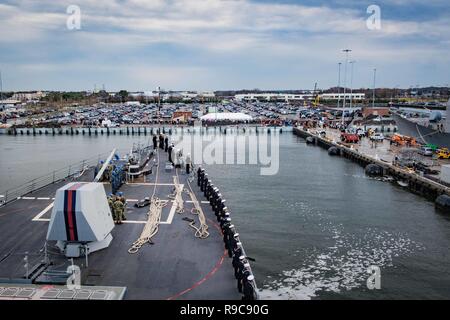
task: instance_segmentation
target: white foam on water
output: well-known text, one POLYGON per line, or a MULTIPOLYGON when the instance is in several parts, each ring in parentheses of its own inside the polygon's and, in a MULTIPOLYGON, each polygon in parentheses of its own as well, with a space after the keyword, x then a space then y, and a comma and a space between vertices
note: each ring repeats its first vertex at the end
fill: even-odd
POLYGON ((340 292, 366 286, 367 275, 367 268, 372 265, 379 266, 382 270, 394 266, 394 258, 409 255, 424 248, 421 244, 414 242, 406 236, 401 234, 395 234, 385 231, 381 231, 374 228, 367 228, 363 234, 359 236, 343 232, 342 226, 333 226, 329 223, 323 223, 324 231, 331 232, 331 238, 335 243, 324 251, 312 254, 305 259, 305 263, 301 268, 283 271, 277 280, 268 279, 260 290, 261 299, 310 299, 317 296, 322 292, 340 292))

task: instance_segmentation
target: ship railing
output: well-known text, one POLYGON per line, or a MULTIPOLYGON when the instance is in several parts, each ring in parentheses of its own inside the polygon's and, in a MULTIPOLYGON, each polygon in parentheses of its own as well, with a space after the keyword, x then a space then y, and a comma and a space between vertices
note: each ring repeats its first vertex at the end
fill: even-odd
POLYGON ((31 194, 45 187, 67 179, 77 180, 79 178, 90 168, 97 165, 100 161, 106 159, 111 151, 109 151, 77 162, 62 168, 53 171, 49 173, 28 181, 19 186, 8 189, 4 192, 3 196, 0 200, 0 206, 2 206, 31 194))

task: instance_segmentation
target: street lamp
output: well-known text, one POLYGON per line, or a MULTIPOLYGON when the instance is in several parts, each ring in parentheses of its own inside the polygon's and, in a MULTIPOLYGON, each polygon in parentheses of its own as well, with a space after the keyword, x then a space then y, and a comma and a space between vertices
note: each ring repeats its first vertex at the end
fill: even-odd
POLYGON ((341 67, 342 63, 340 62, 339 61, 338 66, 339 66, 338 71, 339 69, 338 74, 338 96, 337 107, 339 110, 340 100, 340 83, 341 67))
POLYGON ((347 75, 347 69, 349 52, 353 51, 350 49, 343 49, 345 50, 341 50, 346 54, 345 66, 344 85, 344 98, 342 116, 342 124, 344 124, 344 115, 346 103, 346 89, 347 83, 346 85, 347 75))
POLYGON ((373 95, 372 104, 372 108, 374 108, 375 104, 375 94, 376 78, 376 73, 377 69, 375 67, 374 70, 374 76, 373 80, 374 78, 373 85, 373 95))

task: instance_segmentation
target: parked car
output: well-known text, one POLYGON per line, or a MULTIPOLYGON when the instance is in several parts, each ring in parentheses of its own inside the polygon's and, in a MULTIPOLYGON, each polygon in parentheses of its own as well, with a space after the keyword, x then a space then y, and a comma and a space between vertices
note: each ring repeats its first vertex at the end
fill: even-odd
POLYGON ((370 140, 375 141, 383 141, 384 139, 384 135, 380 133, 375 133, 370 136, 370 140))
POLYGON ((428 147, 425 146, 420 148, 419 153, 420 154, 424 156, 432 156, 433 154, 433 149, 429 147, 428 147))
POLYGON ((437 150, 437 158, 440 159, 450 159, 450 153, 449 149, 445 148, 444 148, 437 150))
POLYGON ((353 133, 342 133, 341 136, 341 141, 347 143, 357 143, 359 142, 359 138, 357 134, 353 133))

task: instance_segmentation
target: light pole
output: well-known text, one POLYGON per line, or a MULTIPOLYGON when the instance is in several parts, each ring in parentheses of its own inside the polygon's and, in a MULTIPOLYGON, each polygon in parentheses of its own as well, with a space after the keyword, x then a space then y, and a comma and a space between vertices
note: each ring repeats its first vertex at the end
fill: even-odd
POLYGON ((372 104, 372 108, 374 108, 375 104, 375 94, 376 78, 376 73, 377 69, 375 68, 374 69, 373 87, 373 95, 372 104))
POLYGON ((341 67, 342 63, 340 61, 338 64, 339 68, 338 69, 338 98, 337 107, 339 110, 340 100, 340 83, 341 67))
POLYGON ((352 102, 353 86, 353 79, 354 63, 357 61, 350 61, 351 67, 351 72, 350 89, 350 109, 352 109, 352 102))
POLYGON ((3 87, 2 78, 2 74, 0 70, 0 101, 4 100, 3 99, 3 87))
POLYGON ((346 84, 347 76, 347 69, 349 52, 353 51, 350 49, 344 49, 343 52, 345 52, 346 56, 345 64, 344 81, 344 98, 342 116, 342 124, 344 124, 344 117, 346 102, 346 90, 347 82, 346 84))

